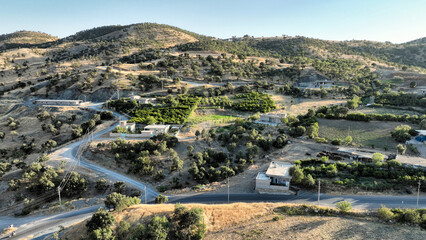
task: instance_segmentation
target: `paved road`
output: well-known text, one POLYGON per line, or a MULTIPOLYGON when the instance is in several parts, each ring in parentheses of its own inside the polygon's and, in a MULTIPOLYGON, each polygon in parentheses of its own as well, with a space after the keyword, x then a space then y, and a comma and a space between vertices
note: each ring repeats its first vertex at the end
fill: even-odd
MULTIPOLYGON (((0 228, 6 227, 12 223, 19 227, 14 239, 32 236, 33 239, 42 239, 49 234, 59 230, 59 226, 68 226, 76 222, 89 218, 101 205, 97 205, 90 207, 81 209, 65 213, 56 214, 48 216, 39 216, 23 218, 0 217, 0 228)), ((338 202, 344 200, 351 202, 353 207, 357 209, 374 209, 379 208, 382 204, 388 207, 412 208, 416 208, 416 197, 410 196, 335 196, 323 194, 321 196, 320 205, 332 207, 338 202)), ((242 194, 230 194, 230 202, 276 202, 306 204, 317 204, 317 194, 309 192, 302 192, 298 195, 261 194, 252 193, 242 194)), ((220 204, 228 202, 228 194, 203 193, 197 194, 174 196, 169 196, 169 203, 195 203, 220 204)), ((422 197, 419 202, 419 208, 426 208, 426 198, 422 197)), ((149 203, 152 204, 151 200, 149 203)))
MULTIPOLYGON (((42 239, 46 236, 58 230, 60 226, 68 226, 76 222, 89 218, 101 205, 98 205, 87 208, 75 210, 67 213, 56 214, 47 216, 33 216, 22 218, 18 218, 7 216, 0 216, 0 229, 12 224, 19 228, 13 238, 16 239, 26 237, 31 237, 34 239, 42 239)), ((372 209, 380 207, 381 204, 391 207, 412 208, 416 208, 416 197, 384 196, 331 196, 323 194, 321 197, 320 205, 327 206, 335 206, 335 203, 344 200, 351 202, 354 208, 363 209, 372 209)), ((298 195, 254 194, 230 194, 230 202, 275 202, 304 203, 317 204, 317 195, 309 192, 302 192, 298 195)), ((203 194, 169 196, 170 203, 228 203, 228 194, 223 194, 205 193, 203 194)), ((123 181, 128 183, 143 191, 146 185, 136 180, 96 165, 81 158, 80 166, 88 169, 104 177, 117 181, 123 181)), ((80 145, 88 141, 84 139, 65 146, 51 154, 51 159, 55 158, 70 161, 76 161, 75 156, 80 145)), ((147 187, 148 198, 152 204, 152 200, 158 194, 155 190, 147 187)), ((95 140, 105 133, 114 129, 116 125, 98 132, 93 136, 95 140)), ((419 203, 419 207, 426 208, 426 198, 422 197, 419 203)), ((88 107, 99 110, 102 104, 95 104, 88 107)), ((125 117, 115 113, 114 114, 118 117, 125 119, 125 117)))
MULTIPOLYGON (((114 181, 123 181, 127 183, 144 192, 146 186, 147 199, 154 199, 158 194, 155 190, 144 184, 127 176, 120 174, 97 165, 82 158, 80 160, 80 167, 82 167, 90 170, 101 176, 114 181)), ((76 157, 79 147, 83 144, 87 143, 88 139, 82 139, 82 140, 75 142, 65 146, 50 154, 50 159, 62 160, 66 161, 70 163, 79 160, 76 157)), ((93 135, 93 139, 98 139, 102 135, 106 133, 115 129, 118 124, 112 126, 98 132, 93 135)), ((98 111, 105 111, 101 109, 102 103, 98 103, 84 107, 88 107, 98 111)), ((114 113, 115 116, 123 120, 127 120, 127 117, 124 116, 117 113, 114 113)))

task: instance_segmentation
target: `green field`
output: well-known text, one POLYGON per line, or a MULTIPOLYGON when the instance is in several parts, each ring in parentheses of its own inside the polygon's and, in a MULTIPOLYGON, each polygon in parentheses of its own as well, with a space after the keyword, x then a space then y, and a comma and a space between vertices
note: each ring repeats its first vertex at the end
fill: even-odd
POLYGON ((361 107, 354 110, 349 111, 352 112, 361 112, 367 114, 387 114, 402 115, 406 114, 413 115, 421 115, 421 114, 415 111, 406 110, 400 109, 396 109, 381 107, 374 107, 376 108, 370 107, 361 107))
POLYGON ((407 123, 392 122, 380 121, 362 122, 343 120, 338 120, 318 119, 319 125, 319 137, 323 137, 331 140, 336 138, 343 139, 349 134, 353 139, 353 143, 356 143, 357 145, 361 144, 365 147, 368 147, 371 148, 373 144, 375 148, 392 150, 396 149, 397 142, 391 137, 390 132, 393 131, 396 126, 407 123))
POLYGON ((188 118, 187 122, 189 123, 196 124, 209 121, 213 121, 219 123, 224 123, 232 121, 233 121, 238 117, 233 116, 221 115, 212 114, 204 115, 193 114, 188 118))

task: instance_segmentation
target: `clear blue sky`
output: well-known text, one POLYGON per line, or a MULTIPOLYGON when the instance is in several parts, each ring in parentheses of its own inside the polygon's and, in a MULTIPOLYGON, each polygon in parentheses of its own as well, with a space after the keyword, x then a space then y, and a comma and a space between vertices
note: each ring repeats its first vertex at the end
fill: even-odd
POLYGON ((357 39, 361 40, 390 41, 396 43, 408 41, 426 36, 426 0, 256 0, 208 0, 108 0, 0 0, 0 34, 8 33, 20 30, 31 30, 45 32, 60 37, 68 36, 78 31, 105 25, 122 25, 145 22, 154 22, 172 25, 198 33, 221 38, 226 38, 247 34, 257 37, 264 36, 297 35, 332 40, 348 40, 357 39))

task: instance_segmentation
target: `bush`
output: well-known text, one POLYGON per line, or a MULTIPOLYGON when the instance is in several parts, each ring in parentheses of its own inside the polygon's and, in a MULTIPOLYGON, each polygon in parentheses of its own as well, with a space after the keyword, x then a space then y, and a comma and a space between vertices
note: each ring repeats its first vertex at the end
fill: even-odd
POLYGON ((347 200, 336 203, 336 207, 340 210, 340 212, 344 213, 349 212, 352 208, 351 203, 346 201, 347 200))
POLYGON ((107 182, 104 178, 100 178, 102 179, 97 180, 95 188, 97 188, 95 189, 101 192, 107 189, 108 187, 107 182))
POLYGON ((386 208, 386 207, 382 205, 381 208, 378 209, 378 217, 383 220, 385 221, 389 221, 393 219, 395 218, 393 217, 395 217, 393 212, 388 208, 386 208))
POLYGON ((113 215, 105 210, 104 208, 99 208, 92 216, 90 220, 86 223, 87 231, 91 232, 97 229, 103 229, 107 228, 111 226, 115 223, 115 219, 113 215))
POLYGON ((132 205, 139 204, 141 201, 141 199, 137 197, 128 197, 119 193, 113 192, 107 196, 105 202, 105 206, 110 209, 112 208, 117 211, 120 211, 127 207, 131 206, 132 205))
POLYGON ((341 143, 342 143, 340 139, 335 139, 331 141, 331 144, 334 145, 341 145, 341 143))
POLYGON ((150 222, 147 226, 144 232, 144 239, 166 240, 170 230, 170 226, 169 222, 166 217, 162 216, 164 217, 155 216, 150 222))
POLYGON ((184 239, 199 240, 203 239, 206 231, 206 227, 203 223, 203 209, 197 208, 188 209, 180 204, 176 204, 174 212, 172 216, 171 223, 171 232, 176 239, 184 239))
POLYGON ((318 137, 315 138, 315 139, 317 143, 328 143, 328 140, 324 138, 318 137))
POLYGON ((404 215, 404 219, 405 221, 410 223, 415 224, 419 223, 421 219, 420 216, 419 212, 418 212, 414 209, 406 209, 404 215))
POLYGON ((162 204, 168 202, 168 200, 167 196, 161 195, 162 194, 158 195, 155 199, 155 203, 158 204, 162 204))

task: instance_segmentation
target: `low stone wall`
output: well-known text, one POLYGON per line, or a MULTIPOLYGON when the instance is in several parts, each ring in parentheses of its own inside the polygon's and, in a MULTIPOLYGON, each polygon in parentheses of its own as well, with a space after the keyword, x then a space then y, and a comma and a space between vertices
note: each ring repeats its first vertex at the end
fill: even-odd
MULTIPOLYGON (((152 137, 151 135, 141 134, 124 134, 126 138, 148 138, 152 137)), ((120 133, 112 133, 111 131, 110 136, 110 137, 114 137, 115 138, 120 137, 123 135, 120 133)))

